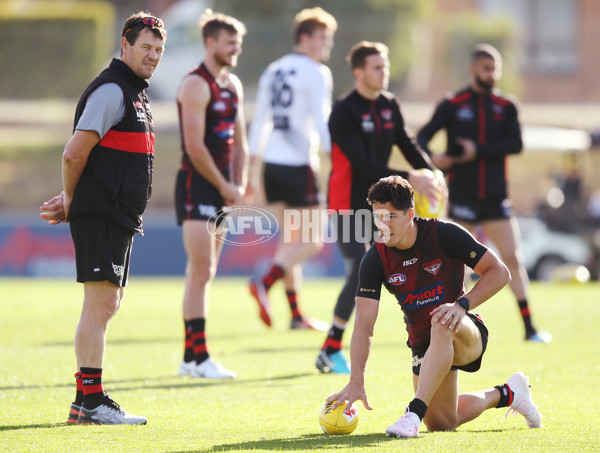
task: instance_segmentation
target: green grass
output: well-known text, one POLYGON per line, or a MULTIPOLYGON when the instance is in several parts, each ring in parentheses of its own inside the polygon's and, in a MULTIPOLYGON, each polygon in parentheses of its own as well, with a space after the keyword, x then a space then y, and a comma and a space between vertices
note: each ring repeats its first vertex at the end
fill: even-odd
MULTIPOLYGON (((516 451, 531 452, 597 451, 600 447, 600 393, 598 389, 600 366, 598 323, 600 314, 599 285, 532 285, 532 307, 536 322, 555 336, 550 345, 524 344, 516 305, 508 289, 480 308, 492 335, 480 372, 460 375, 462 391, 479 390, 501 383, 518 369, 531 377, 533 396, 543 415, 543 429, 529 430, 522 416, 504 418, 505 410, 492 409, 455 432, 428 434, 423 426, 420 439, 396 440, 385 438, 385 427, 397 419, 413 395, 409 353, 401 312, 387 293, 381 305, 372 354, 367 370, 367 391, 373 412, 360 408, 360 422, 353 435, 328 437, 321 432, 316 419, 324 399, 347 384, 347 376, 316 374, 312 365, 323 339, 323 333, 288 331, 289 316, 280 285, 274 288, 275 327, 269 331, 261 325, 243 280, 218 279, 212 289, 212 307, 207 329, 210 354, 239 373, 236 380, 225 382, 177 377, 176 370, 183 350, 181 313, 182 279, 131 278, 122 308, 110 326, 104 368, 104 386, 126 410, 148 416, 147 426, 68 426, 64 423, 74 392, 75 362, 72 341, 81 306, 82 286, 67 280, 0 279, 0 451, 145 451, 178 452, 201 451, 311 451, 330 450, 343 452, 398 451, 516 451)), ((301 299, 308 314, 329 320, 341 280, 307 281, 301 299)))

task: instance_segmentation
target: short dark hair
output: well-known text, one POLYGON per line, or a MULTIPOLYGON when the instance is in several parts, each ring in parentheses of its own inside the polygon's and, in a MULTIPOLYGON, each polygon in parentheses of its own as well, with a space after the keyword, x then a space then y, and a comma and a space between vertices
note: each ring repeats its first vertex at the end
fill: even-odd
POLYGON ((215 13, 210 9, 206 9, 200 20, 200 26, 202 30, 203 41, 205 42, 210 37, 217 38, 221 30, 223 30, 230 34, 234 34, 245 35, 247 31, 246 27, 242 22, 231 16, 220 13, 215 13))
POLYGON ((365 41, 361 41, 353 46, 346 58, 346 59, 352 70, 356 68, 361 68, 365 66, 366 58, 369 56, 379 54, 388 53, 388 48, 384 43, 365 41))
POLYGON ((370 187, 368 192, 367 201, 371 206, 375 203, 383 204, 389 202, 396 208, 405 212, 410 208, 414 208, 414 192, 412 187, 406 179, 398 175, 393 175, 381 179, 370 187))
POLYGON ((489 44, 485 43, 481 43, 476 45, 473 49, 471 56, 471 61, 474 62, 482 58, 490 58, 498 63, 502 63, 502 58, 500 52, 493 46, 489 44))
POLYGON ((125 22, 122 29, 121 36, 126 38, 130 45, 134 45, 141 31, 146 28, 151 30, 155 37, 163 40, 164 42, 167 38, 167 33, 162 20, 154 16, 148 12, 138 11, 130 16, 125 22), (143 19, 147 17, 157 20, 155 24, 151 25, 144 23, 143 19))

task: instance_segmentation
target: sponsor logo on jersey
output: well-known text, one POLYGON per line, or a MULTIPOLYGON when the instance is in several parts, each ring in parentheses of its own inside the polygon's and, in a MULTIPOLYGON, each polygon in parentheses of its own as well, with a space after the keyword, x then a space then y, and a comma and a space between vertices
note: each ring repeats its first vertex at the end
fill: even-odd
POLYGON ((422 308, 426 306, 435 305, 439 304, 445 300, 445 290, 443 282, 437 282, 425 287, 406 293, 400 294, 396 296, 402 308, 410 311, 414 311, 422 308))
POLYGON ((212 107, 214 111, 219 112, 224 112, 227 108, 226 104, 225 102, 221 100, 218 100, 214 102, 212 107))
POLYGON ((459 108, 457 112, 457 118, 461 120, 473 120, 474 118, 474 113, 470 106, 468 104, 464 104, 459 107, 459 108))
POLYGON ((145 111, 143 107, 143 103, 139 101, 136 101, 134 105, 135 105, 137 120, 138 121, 142 122, 146 122, 146 116, 145 111))
POLYGON ((492 111, 497 114, 501 114, 503 112, 503 108, 501 105, 494 103, 492 103, 491 108, 492 106, 492 111))
POLYGON ((363 114, 361 117, 361 127, 364 132, 371 132, 375 130, 375 126, 370 114, 363 114))
POLYGON ((234 121, 227 120, 221 120, 216 123, 213 127, 213 131, 219 138, 224 139, 228 139, 234 136, 234 131, 235 125, 234 121))
POLYGON ((384 120, 389 121, 391 120, 392 116, 392 110, 390 109, 384 109, 382 110, 381 111, 381 116, 384 120))
POLYGON ((418 260, 418 258, 412 258, 412 259, 404 261, 403 264, 403 266, 408 266, 413 264, 417 262, 418 260))
POLYGON ((438 272, 441 267, 442 263, 441 259, 439 259, 423 264, 423 266, 424 270, 436 276, 438 272))
POLYGON ((387 280, 389 284, 395 286, 399 286, 403 284, 406 280, 406 276, 403 274, 397 273, 389 276, 387 280))
POLYGON ((376 291, 375 289, 369 288, 365 288, 361 287, 359 290, 359 292, 368 292, 375 293, 376 291))

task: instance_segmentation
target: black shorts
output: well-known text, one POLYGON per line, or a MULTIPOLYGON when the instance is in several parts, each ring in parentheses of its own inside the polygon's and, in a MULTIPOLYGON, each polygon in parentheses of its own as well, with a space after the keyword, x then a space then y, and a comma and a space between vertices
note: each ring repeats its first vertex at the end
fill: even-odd
MULTIPOLYGON (((452 366, 450 370, 461 370, 467 372, 475 372, 480 369, 483 355, 486 351, 488 340, 488 330, 479 314, 472 312, 468 312, 467 316, 472 319, 481 334, 482 342, 482 353, 480 357, 474 361, 468 364, 459 366, 452 366)), ((418 376, 420 372, 420 368, 425 354, 430 344, 416 348, 411 348, 413 356, 412 361, 412 369, 414 374, 418 376)))
POLYGON ((502 199, 479 200, 461 201, 453 201, 449 203, 448 217, 456 221, 460 221, 472 223, 476 223, 487 220, 509 219, 513 214, 512 203, 508 198, 502 199))
POLYGON ((134 232, 124 228, 102 214, 85 214, 75 218, 69 222, 72 237, 75 249, 76 259, 77 281, 82 283, 91 282, 108 281, 119 287, 125 287, 127 283, 134 232))
POLYGON ((223 213, 224 201, 217 188, 201 176, 192 171, 184 170, 180 170, 177 175, 175 193, 175 201, 177 220, 178 225, 182 224, 184 220, 209 220, 214 221, 218 219, 218 224, 226 219, 223 213))
POLYGON ((315 175, 312 169, 309 165, 299 166, 293 166, 265 163, 264 168, 264 181, 265 193, 268 203, 282 202, 291 207, 302 207, 315 206, 319 204, 319 192, 315 175))

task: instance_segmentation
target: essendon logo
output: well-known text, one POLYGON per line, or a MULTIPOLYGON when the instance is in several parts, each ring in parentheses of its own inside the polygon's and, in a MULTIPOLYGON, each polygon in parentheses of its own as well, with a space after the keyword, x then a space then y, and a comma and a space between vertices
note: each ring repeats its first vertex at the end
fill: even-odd
POLYGON ((403 309, 412 311, 417 310, 425 306, 439 304, 445 300, 445 289, 443 283, 439 282, 434 283, 434 284, 421 288, 415 290, 408 293, 401 294, 396 296, 403 309))
POLYGON ((423 266, 424 270, 436 276, 438 272, 441 267, 442 263, 441 259, 438 259, 431 262, 427 263, 426 262, 423 266))
POLYGON ((396 273, 398 274, 393 274, 388 277, 388 284, 395 286, 399 286, 403 284, 406 280, 406 276, 403 274, 396 273))
POLYGON ((381 115, 384 120, 389 121, 391 120, 392 116, 392 110, 390 109, 384 109, 382 110, 381 111, 381 115))

